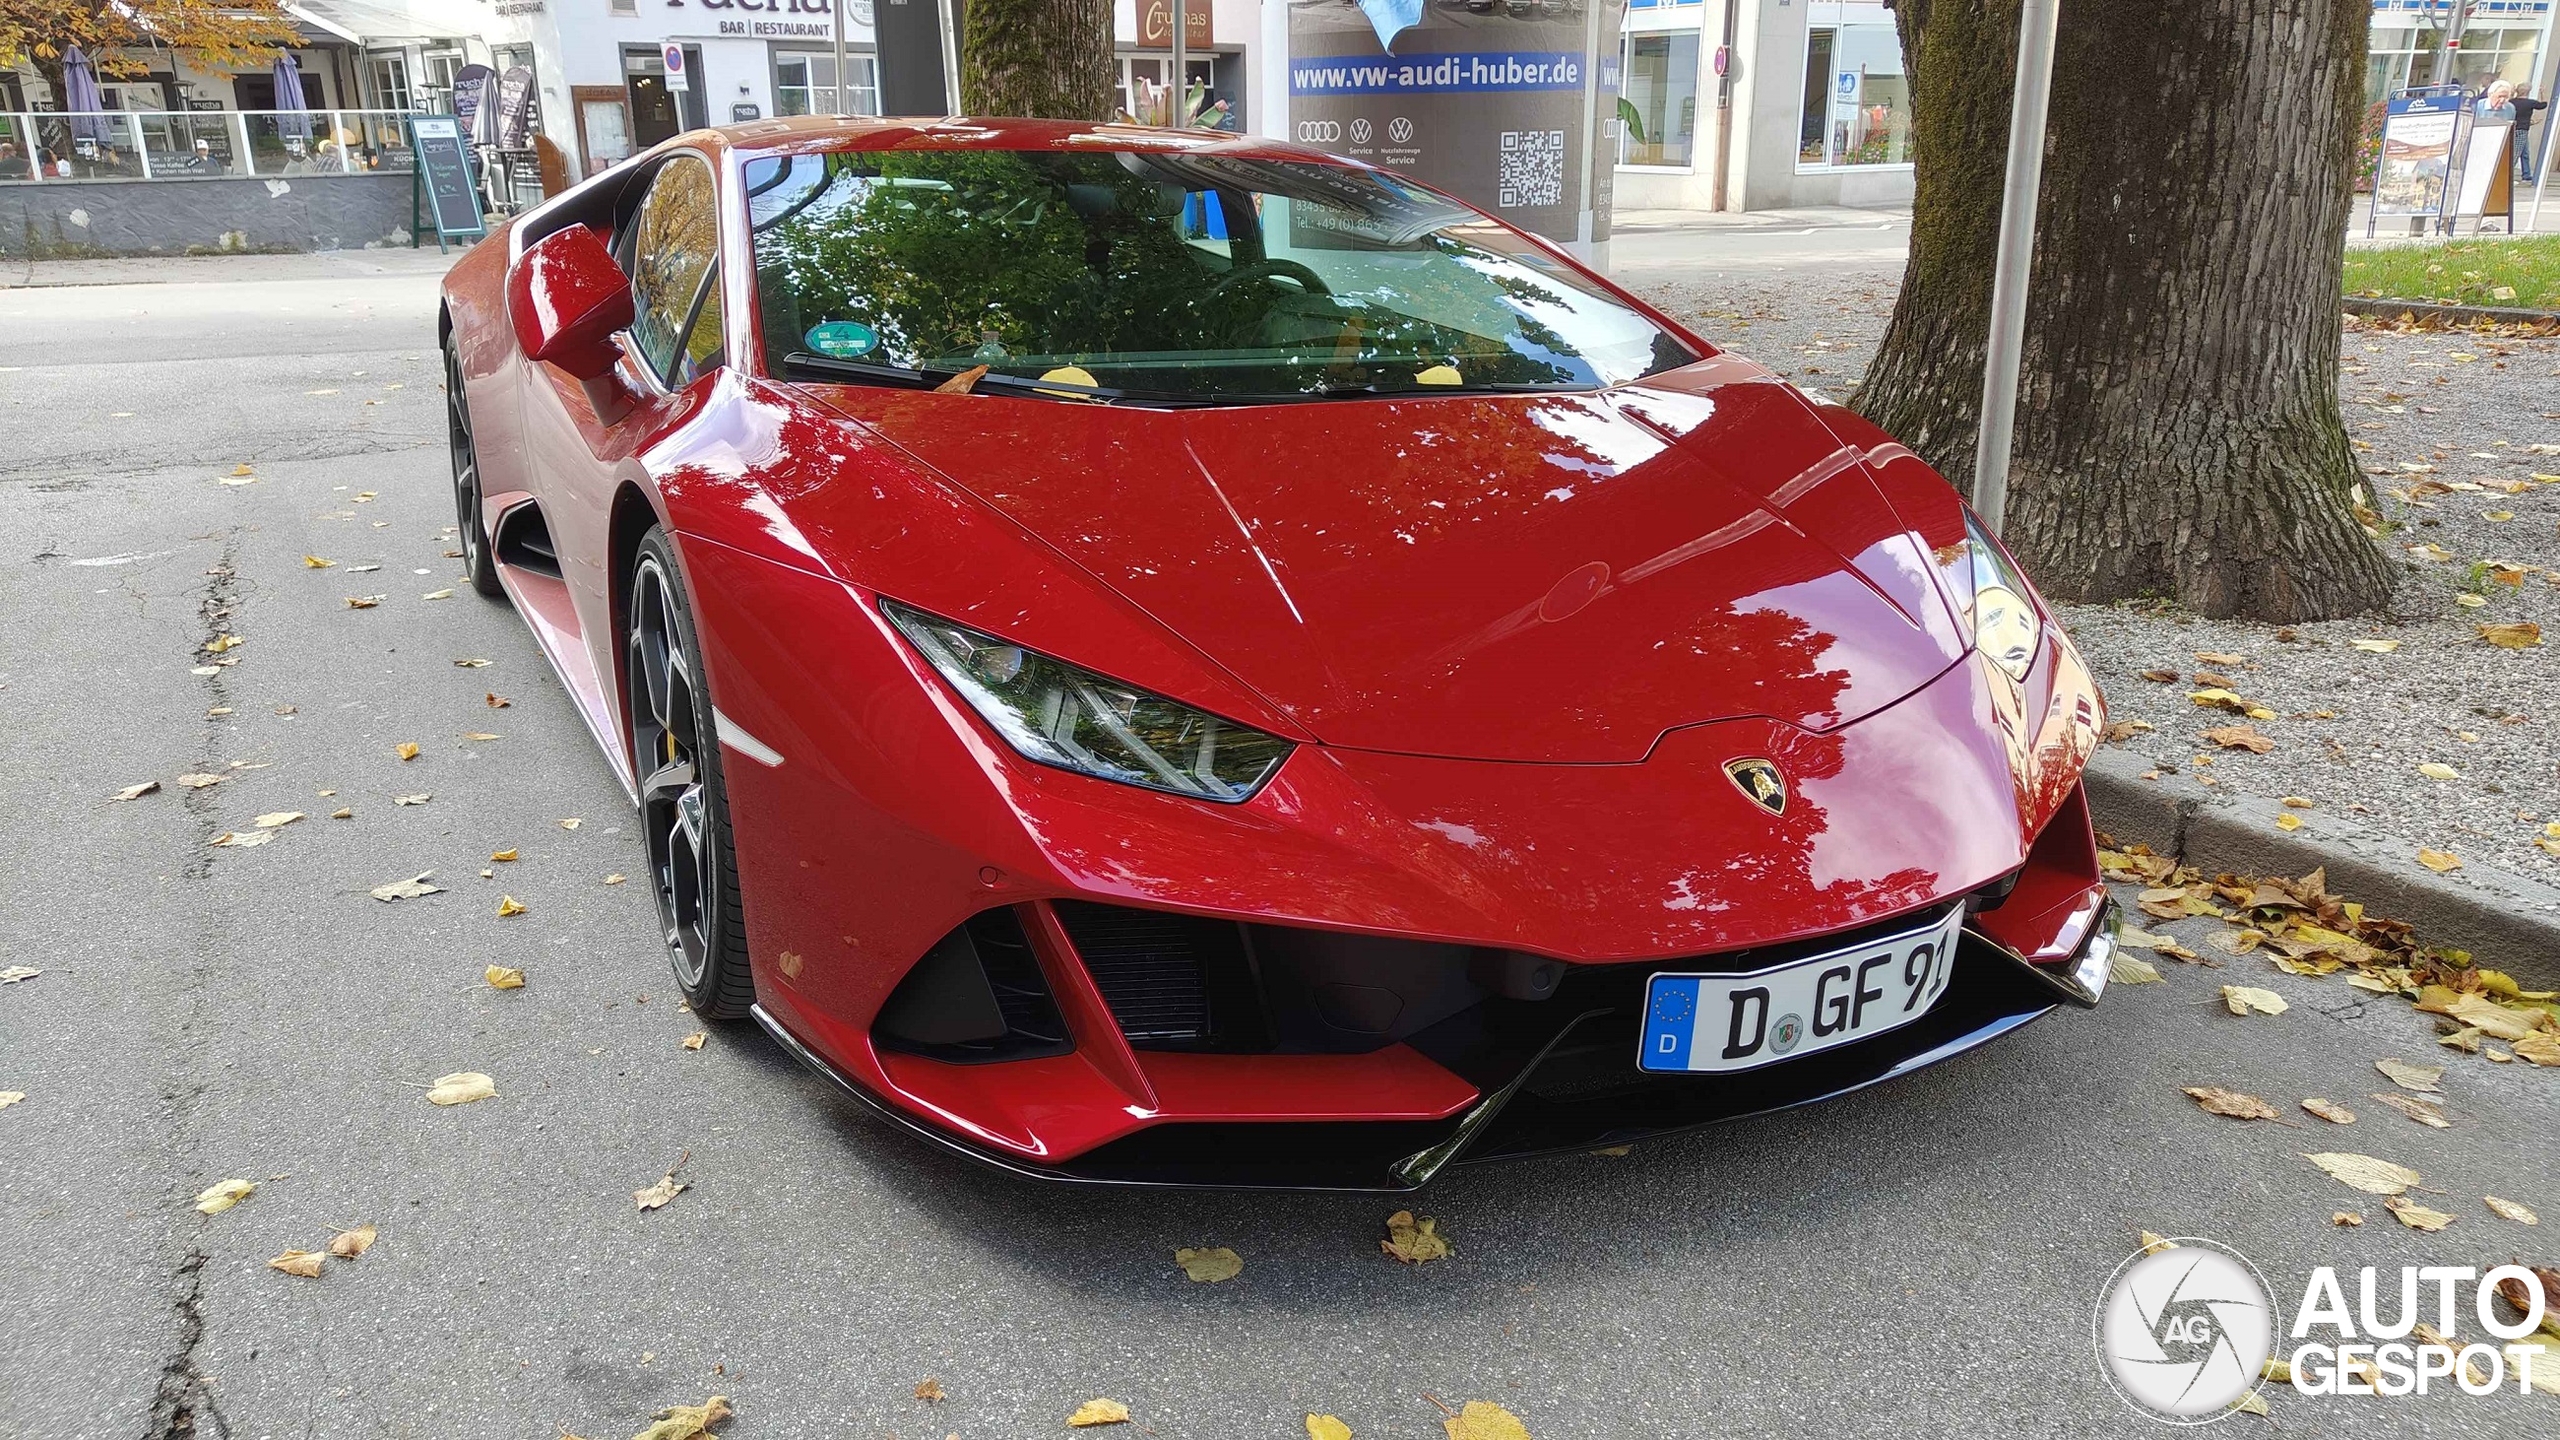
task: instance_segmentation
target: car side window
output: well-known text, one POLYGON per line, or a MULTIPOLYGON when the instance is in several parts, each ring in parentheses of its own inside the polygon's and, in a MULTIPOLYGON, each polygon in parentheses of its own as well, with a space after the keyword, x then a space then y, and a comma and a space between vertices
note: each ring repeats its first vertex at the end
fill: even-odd
POLYGON ((690 156, 677 156, 658 169, 627 233, 625 266, 632 279, 635 316, 629 331, 642 364, 663 382, 679 385, 718 365, 721 347, 720 309, 716 292, 717 227, 714 181, 707 164, 690 156))

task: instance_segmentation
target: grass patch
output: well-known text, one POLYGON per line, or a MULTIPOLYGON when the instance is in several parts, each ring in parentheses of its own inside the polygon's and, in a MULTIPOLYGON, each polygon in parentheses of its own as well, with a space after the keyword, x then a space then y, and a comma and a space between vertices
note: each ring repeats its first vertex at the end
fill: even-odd
POLYGON ((2344 263, 2345 291, 2352 296, 2560 310, 2560 236, 2495 237, 2422 244, 2348 249, 2344 263))

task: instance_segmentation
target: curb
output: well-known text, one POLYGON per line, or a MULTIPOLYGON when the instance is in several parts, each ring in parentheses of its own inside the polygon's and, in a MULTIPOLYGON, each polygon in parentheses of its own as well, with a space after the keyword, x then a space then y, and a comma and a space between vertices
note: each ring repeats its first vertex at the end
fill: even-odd
POLYGON ((2483 306, 2355 296, 2342 299, 2342 310, 2348 314, 2377 318, 2464 325, 2484 323, 2560 328, 2560 312, 2517 307, 2483 306))
POLYGON ((2156 781, 2141 778, 2154 764, 2122 751, 2102 750, 2090 760, 2085 776, 2094 823, 2121 842, 2139 841, 2210 874, 2298 876, 2323 867, 2331 891, 2366 904, 2377 915, 2409 923, 2424 943, 2471 951, 2476 962, 2505 970, 2530 989, 2560 988, 2560 888, 2468 861, 2457 871, 2440 876, 2416 864, 2417 844, 2356 825, 2324 809, 2288 810, 2276 800, 2203 785, 2164 769, 2156 781), (2288 812, 2303 821, 2298 830, 2278 830, 2275 819, 2288 812))

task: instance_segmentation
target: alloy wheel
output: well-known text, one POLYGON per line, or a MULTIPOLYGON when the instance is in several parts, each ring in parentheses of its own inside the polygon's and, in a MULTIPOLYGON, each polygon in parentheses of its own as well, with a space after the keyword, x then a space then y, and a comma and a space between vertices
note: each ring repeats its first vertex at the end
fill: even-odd
POLYGON ((656 556, 645 556, 634 574, 628 640, 629 712, 633 756, 643 772, 639 787, 644 835, 670 957, 682 984, 701 986, 712 954, 718 885, 716 850, 700 758, 709 739, 707 706, 701 702, 694 662, 686 653, 676 618, 677 596, 668 573, 656 556))
POLYGON ((481 497, 476 455, 459 361, 449 342, 444 351, 449 439, 463 566, 467 573, 482 574, 484 538, 481 513, 481 497))

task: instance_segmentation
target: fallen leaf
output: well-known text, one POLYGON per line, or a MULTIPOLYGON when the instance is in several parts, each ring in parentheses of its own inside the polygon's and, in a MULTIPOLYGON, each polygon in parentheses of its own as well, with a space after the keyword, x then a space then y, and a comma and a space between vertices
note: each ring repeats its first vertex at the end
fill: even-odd
POLYGON ((414 742, 401 742, 395 746, 395 752, 401 761, 406 762, 414 760, 421 751, 420 746, 414 742))
POLYGON ((423 594, 420 599, 432 601, 450 599, 454 593, 454 589, 447 588, 423 594))
POLYGON ((2494 1196, 2485 1196, 2484 1200, 2488 1209, 2503 1218, 2528 1226, 2538 1225, 2538 1215, 2526 1206, 2494 1196))
POLYGON ((2162 977, 2158 969, 2147 961, 2119 950, 2110 959, 2110 983, 2131 985, 2161 982, 2162 977))
POLYGON ((2364 1217, 2359 1212, 2343 1211, 2334 1211, 2331 1220, 2332 1226, 2347 1227, 2361 1226, 2364 1222, 2364 1217))
POLYGON ((2439 1106, 2418 1098, 2394 1093, 2376 1093, 2370 1098, 2422 1124, 2439 1129, 2450 1128, 2450 1123, 2439 1106))
POLYGON ((334 560, 308 554, 303 557, 303 562, 307 568, 318 569, 332 568, 337 564, 334 560))
POLYGON ((496 913, 499 918, 507 918, 526 913, 528 908, 509 895, 502 895, 496 913))
POLYGON ((5 969, 0 969, 0 985, 11 985, 21 983, 36 977, 43 973, 40 968, 21 965, 13 965, 5 969))
POLYGON ((930 1402, 938 1402, 947 1398, 947 1393, 937 1380, 928 1376, 914 1387, 914 1399, 930 1402))
POLYGON ((344 601, 346 608, 353 610, 376 608, 384 596, 347 596, 344 601))
POLYGON ((2399 1195, 2390 1195, 2384 1202, 2386 1208, 2407 1227, 2427 1233, 2434 1233, 2442 1230, 2454 1222, 2455 1216, 2435 1210, 2399 1195))
POLYGON ((661 1410, 655 1422, 634 1436, 631 1440, 693 1440, 708 1433, 711 1427, 733 1417, 734 1412, 724 1396, 713 1395, 701 1406, 680 1405, 661 1410))
POLYGON ((493 852, 489 858, 494 862, 514 862, 520 857, 517 849, 512 847, 502 850, 493 852))
POLYGON ((2246 1016, 2253 1010, 2269 1015, 2283 1014, 2289 1006, 2281 996, 2270 990, 2249 986, 2223 985, 2221 989, 2222 998, 2232 1014, 2246 1016))
POLYGON ((435 893, 442 893, 442 888, 426 882, 433 872, 429 871, 407 880, 389 883, 372 889, 370 893, 378 900, 387 902, 404 899, 418 898, 435 893))
POLYGON ((2304 1156, 2335 1179, 2353 1188, 2374 1195, 2397 1196, 2421 1179, 2419 1172, 2377 1158, 2355 1153, 2323 1152, 2304 1156))
POLYGON ((2315 1097, 2303 1100, 2302 1108, 2308 1112, 2331 1123, 2343 1125, 2355 1123, 2356 1115, 2345 1107, 2329 1100, 2315 1097))
POLYGON ((2232 1403, 2228 1413, 2244 1413, 2264 1417, 2271 1417, 2271 1412, 2267 1402, 2262 1395, 2254 1390, 2250 1390, 2232 1403))
POLYGON ((2270 753, 2275 747, 2275 741, 2246 725, 2209 728, 2203 732, 2203 738, 2225 749, 2239 749, 2258 754, 2270 753))
POLYGON ((2402 642, 2388 639, 2354 639, 2349 642, 2352 648, 2369 653, 2387 654, 2397 650, 2402 642))
POLYGON ((20 1103, 26 1099, 26 1092, 16 1091, 0 1091, 0 1109, 5 1109, 20 1103))
POLYGON ((472 657, 474 658, 458 658, 453 661, 454 665, 461 668, 485 668, 490 666, 493 662, 485 658, 472 657))
POLYGON ((1417 1264, 1449 1257, 1453 1249, 1436 1230, 1436 1219, 1427 1218, 1417 1221, 1410 1211, 1398 1211, 1387 1219, 1388 1238, 1380 1241, 1381 1252, 1404 1263, 1417 1264))
POLYGON ((2299 829, 2303 823, 2299 816, 2288 811, 2278 814, 2274 822, 2279 829, 2288 831, 2299 829))
POLYGON ((277 829, 305 818, 304 812, 289 811, 287 812, 273 812, 257 816, 252 822, 254 826, 263 829, 277 829))
POLYGON ((1243 1266, 1241 1258, 1232 1248, 1182 1248, 1176 1250, 1174 1258, 1191 1282, 1216 1283, 1230 1279, 1240 1273, 1243 1266))
POLYGON ((1532 1440, 1521 1420, 1510 1411, 1492 1402, 1477 1400, 1467 1402, 1460 1414, 1443 1418, 1446 1440, 1532 1440))
POLYGON ((1352 1440, 1352 1432, 1347 1424, 1334 1415, 1307 1413, 1304 1419, 1308 1440, 1352 1440))
POLYGON ((2514 1054, 2537 1066, 2546 1067, 2560 1067, 2560 1037, 2547 1033, 2537 1033, 2513 1044, 2514 1054))
POLYGON ((2509 623, 2477 626, 2480 636, 2489 645, 2507 649, 2521 649, 2539 646, 2542 642, 2542 634, 2539 625, 2529 620, 2509 623))
POLYGON ((602 883, 606 885, 618 885, 626 882, 627 877, 619 872, 607 874, 602 883))
POLYGON ((194 1206, 198 1212, 209 1215, 220 1213, 233 1207, 245 1199, 259 1187, 257 1182, 245 1179, 227 1179, 205 1189, 195 1199, 194 1206))
POLYGON ((208 843, 217 848, 253 848, 274 840, 273 830, 253 830, 248 832, 225 832, 208 843))
POLYGON ((160 785, 157 779, 123 787, 110 798, 115 801, 130 801, 159 791, 160 785))
POLYGON ((2435 1093, 2439 1088, 2438 1083, 2443 1073, 2443 1067, 2419 1065, 2393 1058, 2375 1061, 2375 1067, 2396 1085, 2406 1090, 2435 1093))
POLYGON ((491 964, 484 967, 484 981, 491 989, 504 990, 522 988, 526 985, 524 973, 520 968, 507 967, 491 964))
POLYGON ((2525 1012, 2511 1009, 2483 996, 2465 995, 2453 1000, 2442 1012, 2494 1038, 2512 1043, 2533 1034, 2539 1027, 2534 1016, 2544 1012, 2525 1012))
POLYGON ((453 1106, 496 1097, 497 1092, 490 1076, 477 1072, 457 1072, 437 1077, 426 1097, 433 1104, 440 1106, 453 1106))
POLYGON ((2278 1113, 2274 1106, 2260 1097, 2217 1087, 2184 1086, 2184 1093, 2208 1113, 2242 1120, 2275 1119, 2278 1113))
POLYGON ((2416 853, 2419 863, 2437 873, 2448 873, 2462 867, 2461 859, 2451 852, 2429 848, 2422 848, 2416 853))
POLYGON ((396 796, 393 803, 397 806, 404 807, 427 804, 431 798, 431 792, 422 792, 415 794, 396 796))
POLYGON ((633 1192, 636 1208, 641 1211, 648 1211, 663 1207, 678 1195, 690 1187, 688 1182, 678 1181, 672 1170, 650 1187, 633 1192))
POLYGON ((204 773, 189 773, 177 777, 177 783, 192 789, 203 789, 222 782, 226 777, 220 774, 204 773))
POLYGON ((976 383, 989 372, 989 367, 983 363, 958 373, 933 388, 936 394, 964 395, 971 393, 976 383))
POLYGON ((512 704, 512 699, 487 691, 484 695, 484 703, 489 708, 509 708, 512 704))
POLYGON ((2176 1242, 2149 1230, 2141 1230, 2137 1232, 2142 1254, 2147 1256, 2178 1248, 2176 1242))
POLYGON ((488 732, 467 732, 462 736, 466 741, 479 742, 495 741, 501 738, 499 734, 488 732))
POLYGON ((578 818, 563 818, 558 822, 561 829, 573 831, 578 829, 582 825, 582 820, 578 818))
POLYGON ((1128 1422, 1131 1418, 1128 1408, 1119 1402, 1106 1398, 1095 1398, 1082 1403, 1065 1422, 1069 1428, 1083 1428, 1128 1422))
POLYGON ((375 1243, 378 1232, 375 1226, 367 1224, 339 1232, 329 1241, 328 1254, 341 1259, 356 1259, 366 1253, 375 1243))
POLYGON ((707 1040, 707 1032, 698 1032, 687 1035, 680 1043, 682 1048, 691 1051, 698 1051, 704 1048, 704 1044, 707 1040))
POLYGON ((2452 766, 2439 762, 2424 762, 2417 767, 2420 774, 2428 778, 2445 781, 2461 779, 2460 774, 2452 766))
POLYGON ((304 1278, 318 1278, 322 1273, 325 1257, 320 1253, 290 1249, 268 1261, 266 1267, 304 1278))
POLYGON ((206 653, 219 654, 225 653, 245 643, 244 637, 226 633, 220 635, 205 644, 202 648, 206 653))

